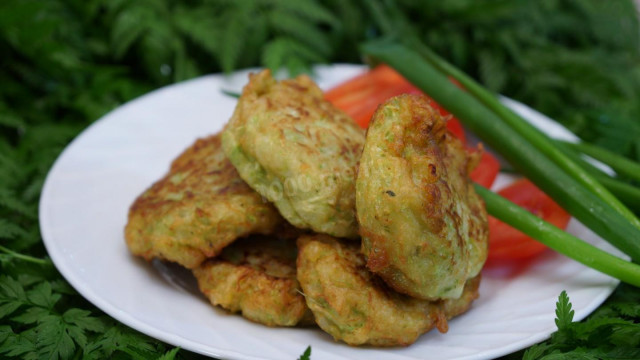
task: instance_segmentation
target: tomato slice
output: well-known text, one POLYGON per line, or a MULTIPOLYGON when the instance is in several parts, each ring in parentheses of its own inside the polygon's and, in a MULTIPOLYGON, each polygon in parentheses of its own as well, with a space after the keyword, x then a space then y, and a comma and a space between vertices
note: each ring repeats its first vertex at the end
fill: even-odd
POLYGON ((366 128, 373 114, 379 105, 391 97, 405 93, 420 93, 420 91, 392 68, 386 65, 380 65, 333 88, 325 93, 325 98, 344 111, 349 115, 362 127, 366 128))
POLYGON ((380 65, 372 69, 346 81, 331 89, 325 93, 325 98, 338 106, 345 104, 353 103, 355 99, 362 91, 367 89, 376 90, 379 88, 396 84, 406 82, 402 76, 390 67, 386 65, 380 65))
MULTIPOLYGON (((350 116, 363 128, 367 128, 372 117, 378 106, 391 97, 406 93, 421 94, 423 93, 392 68, 384 64, 357 76, 325 92, 325 98, 350 116)), ((462 126, 456 118, 452 117, 447 122, 448 129, 466 145, 466 139, 462 126)), ((451 115, 431 99, 431 105, 443 116, 451 115)))
POLYGON ((500 170, 500 166, 499 162, 496 157, 487 151, 483 151, 480 161, 476 168, 471 172, 470 177, 473 181, 481 185, 486 188, 490 188, 494 182, 500 170))
MULTIPOLYGON (((516 229, 494 218, 489 215, 489 247, 488 262, 492 263, 504 261, 529 259, 545 251, 546 246, 538 242, 516 229)), ((527 179, 521 179, 499 191, 498 194, 533 213, 539 217, 561 229, 565 229, 571 217, 567 212, 558 205, 554 201, 527 179)))

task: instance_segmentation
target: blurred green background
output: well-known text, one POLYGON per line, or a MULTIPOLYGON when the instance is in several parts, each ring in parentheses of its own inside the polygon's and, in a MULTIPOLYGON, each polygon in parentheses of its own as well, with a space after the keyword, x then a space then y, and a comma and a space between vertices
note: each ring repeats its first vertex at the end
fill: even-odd
MULTIPOLYGON (((585 140, 640 161, 640 31, 637 11, 631 0, 304 0, 4 0, 0 1, 0 301, 0 357, 35 358, 119 358, 190 357, 194 356, 138 334, 101 313, 66 284, 47 258, 38 229, 37 205, 44 176, 62 149, 86 126, 122 103, 162 86, 202 75, 255 66, 286 68, 293 73, 306 72, 313 63, 363 63, 357 44, 382 35, 382 29, 409 26, 430 47, 490 89, 523 102, 561 122, 585 140), (402 19, 386 17, 391 9, 403 14, 402 19)), ((617 293, 625 299, 638 293, 627 287, 617 293)), ((637 324, 640 313, 631 318, 637 324)))

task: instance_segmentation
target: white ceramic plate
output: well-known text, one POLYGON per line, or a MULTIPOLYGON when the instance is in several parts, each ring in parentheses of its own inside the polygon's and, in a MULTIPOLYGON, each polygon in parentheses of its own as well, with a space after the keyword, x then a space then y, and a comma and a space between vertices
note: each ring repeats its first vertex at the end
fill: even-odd
MULTIPOLYGON (((232 113, 236 100, 221 93, 222 88, 238 91, 246 81, 247 71, 228 77, 212 75, 160 89, 116 109, 89 127, 66 148, 49 173, 42 194, 40 205, 41 233, 50 256, 61 273, 87 299, 114 318, 148 335, 195 352, 227 359, 295 359, 311 344, 313 360, 326 359, 485 359, 507 354, 545 339, 555 330, 554 317, 555 301, 562 290, 567 290, 573 304, 576 319, 582 319, 603 302, 618 282, 557 254, 550 252, 527 267, 519 269, 496 269, 484 272, 479 298, 469 312, 451 321, 448 334, 431 331, 409 347, 385 349, 350 347, 334 341, 319 329, 267 328, 210 306, 205 299, 167 281, 153 267, 129 254, 122 236, 129 206, 138 195, 167 171, 170 161, 197 138, 219 131, 232 113)), ((363 70, 360 66, 337 65, 316 68, 317 82, 326 89, 363 70)), ((554 135, 571 137, 563 128, 555 127, 539 114, 516 104, 517 110, 524 111, 527 118, 554 135)), ((604 242, 573 219, 568 230, 583 239, 608 249, 604 242)))

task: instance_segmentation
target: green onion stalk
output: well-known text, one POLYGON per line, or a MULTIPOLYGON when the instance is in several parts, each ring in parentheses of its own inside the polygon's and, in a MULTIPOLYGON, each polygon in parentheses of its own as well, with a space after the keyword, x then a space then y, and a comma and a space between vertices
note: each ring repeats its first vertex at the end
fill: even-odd
POLYGON ((412 47, 418 51, 420 55, 445 74, 455 79, 468 91, 502 119, 505 123, 512 127, 523 137, 533 144, 543 153, 574 178, 624 216, 635 226, 640 230, 640 220, 609 191, 577 164, 566 156, 564 152, 553 144, 551 139, 528 122, 523 120, 510 109, 498 101, 495 95, 487 90, 466 74, 447 62, 421 43, 415 39, 410 42, 412 47))
POLYGON ((619 180, 601 170, 584 159, 580 153, 566 142, 562 141, 556 141, 556 143, 565 153, 569 157, 576 163, 578 164, 626 205, 631 209, 638 211, 640 211, 640 188, 634 186, 619 180))
POLYGON ((476 192, 485 200, 488 212, 501 221, 507 222, 521 231, 560 253, 594 269, 635 286, 640 286, 640 265, 634 264, 614 256, 568 233, 541 219, 519 206, 475 183, 476 192))
POLYGON ((564 142, 566 145, 574 150, 589 156, 608 165, 619 174, 640 182, 640 164, 597 146, 583 142, 577 143, 564 142))

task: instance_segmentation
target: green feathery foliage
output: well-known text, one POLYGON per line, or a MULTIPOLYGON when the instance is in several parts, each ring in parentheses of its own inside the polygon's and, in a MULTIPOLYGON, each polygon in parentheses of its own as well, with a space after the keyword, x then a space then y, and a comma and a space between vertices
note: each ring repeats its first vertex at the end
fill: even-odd
POLYGON ((607 302, 582 322, 573 322, 573 311, 566 292, 562 292, 556 305, 556 322, 558 329, 552 336, 550 340, 527 349, 523 354, 523 359, 527 360, 576 359, 635 359, 640 358, 640 322, 640 291, 636 288, 626 285, 621 285, 607 302))
MULTIPOLYGON (((293 73, 305 71, 314 63, 363 62, 356 46, 364 40, 376 37, 396 26, 410 26, 433 49, 491 89, 525 102, 562 122, 585 139, 635 159, 640 159, 640 102, 640 66, 638 21, 631 0, 483 0, 355 0, 185 0, 2 0, 0 4, 0 215, 0 358, 103 359, 192 358, 196 356, 140 334, 110 318, 81 297, 63 279, 47 257, 38 228, 38 202, 44 178, 57 156, 80 131, 116 106, 161 86, 206 74, 256 66, 288 69, 293 73), (406 18, 401 25, 388 16, 388 8, 394 8, 406 18)), ((625 287, 623 296, 633 296, 633 302, 615 297, 592 317, 606 316, 606 321, 570 338, 557 335, 547 344, 531 349, 542 355, 564 349, 562 344, 588 344, 601 338, 617 346, 637 338, 623 335, 636 328, 614 323, 619 319, 638 324, 638 289, 625 287)), ((570 324, 567 331, 580 325, 570 324)))

